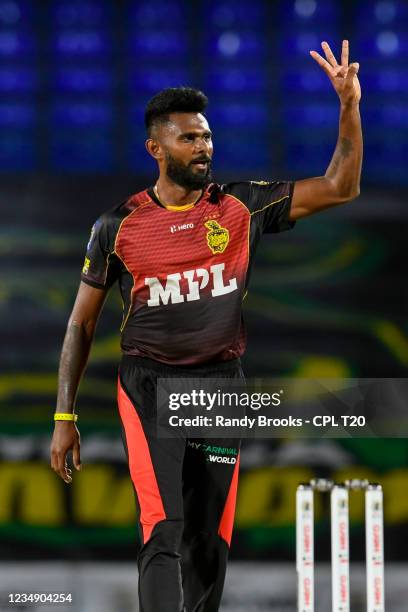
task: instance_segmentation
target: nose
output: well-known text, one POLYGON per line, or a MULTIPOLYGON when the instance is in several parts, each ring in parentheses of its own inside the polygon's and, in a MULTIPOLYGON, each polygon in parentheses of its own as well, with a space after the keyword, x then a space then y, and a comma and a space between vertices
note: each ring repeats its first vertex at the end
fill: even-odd
POLYGON ((195 153, 201 153, 206 150, 205 142, 203 138, 196 138, 194 144, 194 149, 195 153))
POLYGON ((211 156, 211 152, 212 148, 211 143, 204 137, 199 137, 195 139, 194 146, 194 154, 197 155, 203 154, 209 157, 211 156))

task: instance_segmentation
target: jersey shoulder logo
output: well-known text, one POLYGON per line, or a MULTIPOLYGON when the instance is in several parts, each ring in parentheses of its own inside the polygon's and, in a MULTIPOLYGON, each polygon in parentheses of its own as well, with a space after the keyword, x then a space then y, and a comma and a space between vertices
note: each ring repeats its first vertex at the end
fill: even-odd
POLYGON ((217 221, 212 220, 205 222, 205 226, 210 230, 206 235, 208 245, 213 254, 222 253, 224 252, 229 242, 229 233, 228 229, 224 228, 217 221))
POLYGON ((84 264, 82 269, 82 273, 85 275, 87 275, 89 271, 89 269, 91 262, 89 258, 87 257, 85 257, 84 264))
POLYGON ((270 181, 258 180, 251 180, 250 183, 262 186, 271 185, 271 183, 270 181))

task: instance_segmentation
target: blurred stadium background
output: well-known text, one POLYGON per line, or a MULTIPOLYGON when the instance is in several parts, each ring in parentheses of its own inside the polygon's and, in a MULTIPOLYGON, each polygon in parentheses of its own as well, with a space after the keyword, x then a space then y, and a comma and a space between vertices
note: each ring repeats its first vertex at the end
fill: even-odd
MULTIPOLYGON (((79 402, 84 469, 67 488, 47 466, 55 398, 57 362, 68 315, 73 302, 90 227, 99 213, 154 181, 155 169, 144 150, 143 110, 147 100, 160 88, 185 84, 202 88, 211 98, 208 114, 215 141, 214 167, 216 180, 294 178, 323 174, 336 141, 338 103, 329 83, 307 52, 327 39, 337 51, 344 36, 350 39, 351 59, 361 62, 365 148, 362 196, 353 204, 301 222, 293 233, 263 240, 246 305, 250 341, 244 364, 248 376, 408 377, 406 252, 408 128, 408 5, 407 1, 261 0, 138 1, 80 0, 0 0, 0 159, 1 237, 0 318, 0 610, 10 610, 4 601, 8 592, 71 590, 75 599, 70 611, 135 612, 137 536, 134 505, 122 448, 114 397, 121 307, 119 296, 112 292, 101 321, 79 402)), ((404 439, 334 440, 248 442, 244 452, 236 525, 223 612, 295 610, 294 528, 296 483, 317 474, 342 479, 350 475, 378 480, 384 485, 385 503, 388 612, 407 610, 408 472, 408 441, 404 439)), ((353 610, 363 610, 362 566, 364 547, 362 498, 354 497, 351 510, 352 559, 359 565, 353 575, 353 610)), ((317 505, 318 558, 325 563, 330 555, 328 509, 323 501, 317 505)), ((327 566, 322 566, 319 609, 328 612, 327 566)))

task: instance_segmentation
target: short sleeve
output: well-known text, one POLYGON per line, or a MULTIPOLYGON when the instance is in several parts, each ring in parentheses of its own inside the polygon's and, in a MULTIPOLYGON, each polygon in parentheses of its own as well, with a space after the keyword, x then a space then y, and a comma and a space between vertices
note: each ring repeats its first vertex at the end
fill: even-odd
POLYGON ((114 252, 114 235, 109 225, 109 221, 105 216, 101 216, 95 223, 92 228, 89 240, 87 245, 85 258, 82 270, 81 279, 85 283, 97 288, 109 288, 117 279, 119 275, 119 269, 118 260, 114 252))
POLYGON ((247 182, 234 183, 224 186, 224 191, 239 198, 247 207, 254 221, 259 224, 263 233, 275 233, 285 231, 294 227, 296 221, 290 221, 289 216, 294 186, 294 182, 290 181, 245 181, 247 182))

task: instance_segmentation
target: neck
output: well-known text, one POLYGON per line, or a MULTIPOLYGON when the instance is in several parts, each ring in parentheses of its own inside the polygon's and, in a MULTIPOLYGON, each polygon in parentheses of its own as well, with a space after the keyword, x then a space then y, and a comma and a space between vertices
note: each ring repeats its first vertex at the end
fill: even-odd
POLYGON ((194 190, 190 190, 179 185, 171 181, 166 177, 160 176, 156 184, 156 188, 160 200, 164 205, 179 206, 183 206, 194 203, 199 199, 202 193, 203 189, 194 190))

